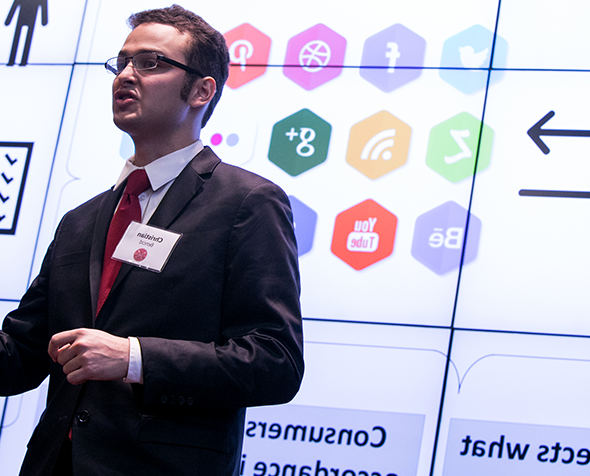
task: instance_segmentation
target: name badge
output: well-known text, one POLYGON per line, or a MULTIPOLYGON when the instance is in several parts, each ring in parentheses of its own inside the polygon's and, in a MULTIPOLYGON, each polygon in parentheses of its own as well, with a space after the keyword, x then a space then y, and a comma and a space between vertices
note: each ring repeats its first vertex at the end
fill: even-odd
POLYGON ((132 222, 128 227, 113 254, 112 258, 120 261, 158 273, 162 271, 178 241, 181 238, 182 234, 143 224, 132 222))

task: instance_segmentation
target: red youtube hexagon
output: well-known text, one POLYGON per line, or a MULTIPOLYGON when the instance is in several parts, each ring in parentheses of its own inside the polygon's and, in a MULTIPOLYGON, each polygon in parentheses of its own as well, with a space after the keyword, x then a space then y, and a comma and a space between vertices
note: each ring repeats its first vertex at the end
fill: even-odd
POLYGON ((266 72, 269 56, 271 43, 271 39, 266 35, 248 23, 245 23, 224 34, 225 39, 228 46, 230 57, 230 68, 229 75, 226 85, 231 88, 235 89, 257 78, 266 72))
POLYGON ((332 253, 356 270, 361 270, 391 255, 393 251, 398 220, 395 215, 371 199, 368 199, 338 214, 336 218, 331 248, 332 253))

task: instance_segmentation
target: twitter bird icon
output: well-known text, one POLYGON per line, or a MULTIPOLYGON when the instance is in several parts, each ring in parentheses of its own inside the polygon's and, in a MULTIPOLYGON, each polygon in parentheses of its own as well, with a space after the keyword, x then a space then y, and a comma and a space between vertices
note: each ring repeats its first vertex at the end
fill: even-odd
POLYGON ((460 60, 464 68, 481 68, 485 63, 488 56, 489 48, 485 48, 485 49, 481 51, 476 53, 472 46, 464 46, 459 48, 460 60))
POLYGON ((442 79, 465 94, 471 94, 485 88, 490 73, 490 84, 498 80, 503 76, 503 71, 489 71, 493 55, 493 68, 502 68, 506 65, 507 41, 497 35, 494 45, 494 34, 489 30, 481 25, 475 25, 446 40, 443 46, 440 75, 442 79))

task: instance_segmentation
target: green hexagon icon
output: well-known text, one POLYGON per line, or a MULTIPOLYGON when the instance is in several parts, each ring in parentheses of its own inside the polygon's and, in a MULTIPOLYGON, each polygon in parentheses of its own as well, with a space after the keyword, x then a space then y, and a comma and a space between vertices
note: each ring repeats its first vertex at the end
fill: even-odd
POLYGON ((273 128, 268 156, 269 160, 292 176, 296 176, 324 162, 327 157, 331 133, 331 125, 308 109, 302 109, 296 113, 276 123, 273 128))
POLYGON ((475 170, 477 156, 477 173, 489 167, 494 132, 490 127, 484 124, 481 129, 482 122, 467 112, 463 112, 433 127, 430 132, 426 161, 427 166, 453 183, 459 182, 473 175, 475 170), (481 142, 479 140, 480 128, 482 132, 481 142), (479 141, 479 155, 477 151, 479 141))

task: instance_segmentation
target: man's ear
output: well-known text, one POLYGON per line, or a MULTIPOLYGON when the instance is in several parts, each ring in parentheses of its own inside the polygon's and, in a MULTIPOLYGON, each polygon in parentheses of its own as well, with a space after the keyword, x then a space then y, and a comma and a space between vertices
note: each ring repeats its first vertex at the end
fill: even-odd
POLYGON ((216 83, 213 77, 208 76, 206 77, 197 79, 193 85, 187 101, 191 107, 197 108, 208 104, 214 96, 216 91, 216 83))

